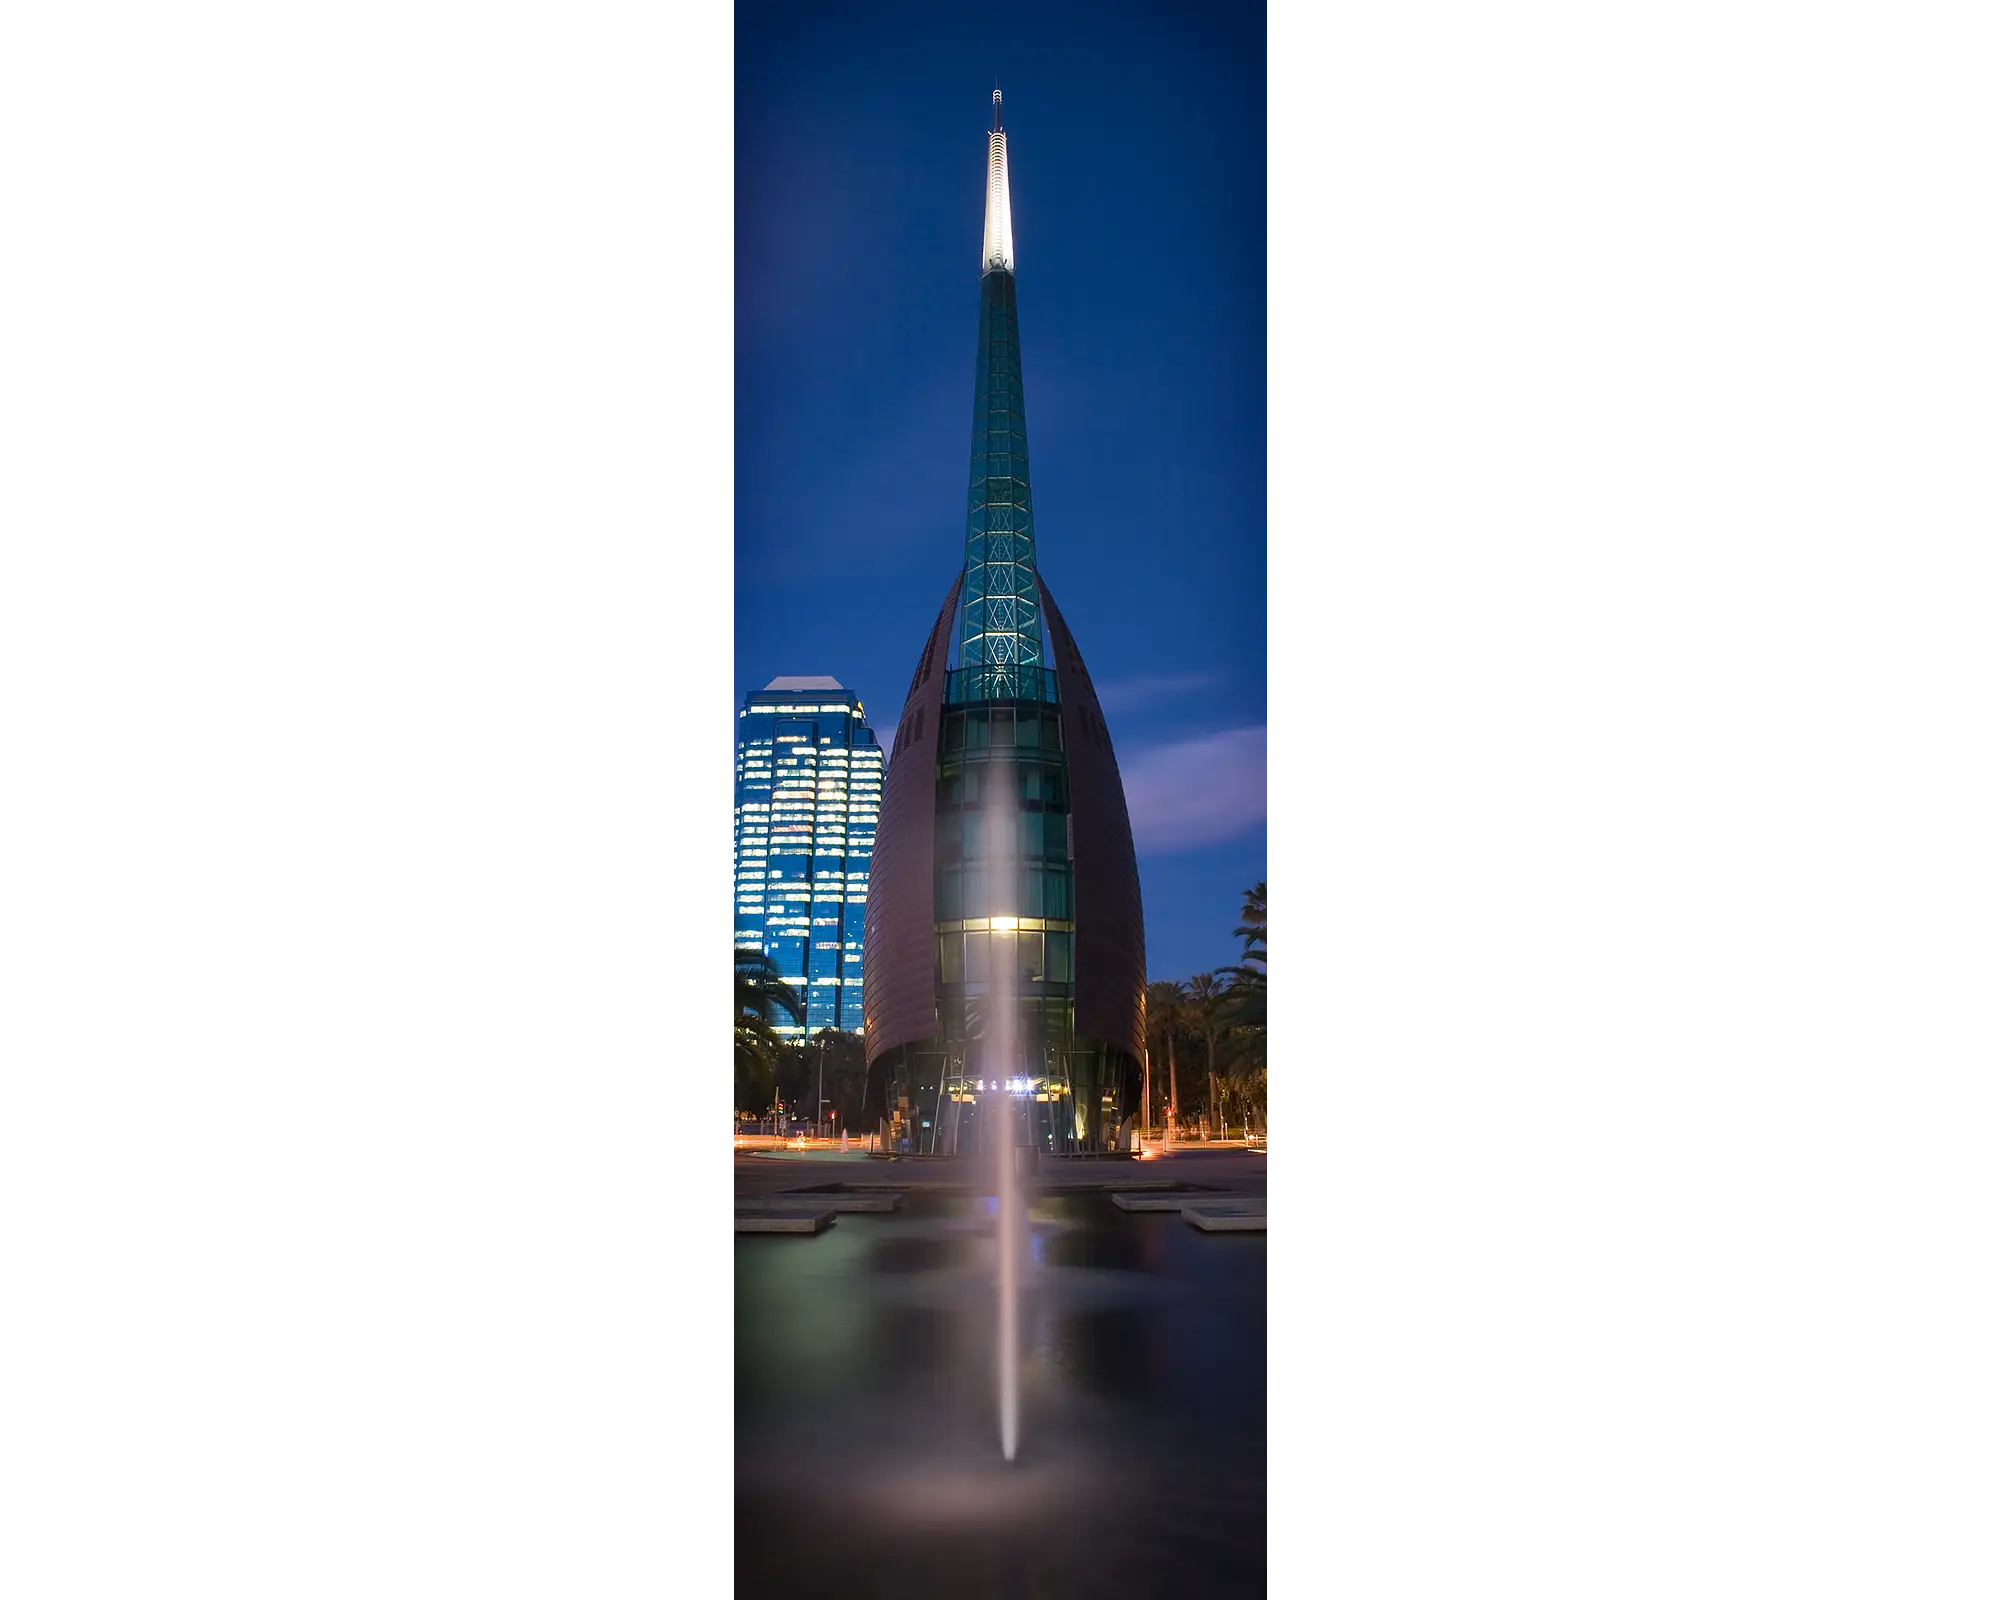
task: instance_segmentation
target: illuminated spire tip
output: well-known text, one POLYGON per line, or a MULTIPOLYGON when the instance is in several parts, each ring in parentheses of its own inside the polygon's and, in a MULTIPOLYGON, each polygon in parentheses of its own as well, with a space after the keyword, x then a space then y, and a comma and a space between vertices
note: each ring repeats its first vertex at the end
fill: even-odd
POLYGON ((1014 255, 1005 132, 1001 128, 1001 90, 996 86, 994 93, 994 127, 989 136, 989 159, 982 271, 1005 270, 1011 272, 1014 267, 1014 255))

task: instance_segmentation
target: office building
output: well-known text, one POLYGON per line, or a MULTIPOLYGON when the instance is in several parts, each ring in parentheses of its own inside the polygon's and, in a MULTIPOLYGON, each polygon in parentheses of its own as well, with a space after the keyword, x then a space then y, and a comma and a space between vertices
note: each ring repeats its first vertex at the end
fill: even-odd
POLYGON ((777 1030, 788 1038, 829 1027, 857 1031, 862 1025, 864 915, 884 777, 883 756, 858 698, 831 677, 777 677, 762 690, 747 695, 739 714, 736 766, 735 849, 735 946, 764 951, 807 1004, 805 1030, 780 1016, 777 1030))

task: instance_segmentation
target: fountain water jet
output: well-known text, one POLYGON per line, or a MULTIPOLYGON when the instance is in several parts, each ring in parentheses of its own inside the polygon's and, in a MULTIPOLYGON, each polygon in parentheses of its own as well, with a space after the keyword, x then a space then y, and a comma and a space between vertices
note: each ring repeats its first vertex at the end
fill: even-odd
MULTIPOLYGON (((997 1283, 997 1393, 1002 1455, 1011 1464, 1018 1444, 1019 1347, 1019 1292, 1022 1206, 1017 1175, 1018 1117, 1012 1091, 1024 1072, 1017 1045, 1019 1022, 1019 974, 1010 939, 994 937, 987 1027, 988 1061, 1000 1075, 992 1101, 995 1156, 999 1164, 996 1212, 997 1283)), ((1019 863, 1017 808, 1013 804, 1016 776, 1012 762, 994 762, 997 792, 990 813, 994 877, 1001 885, 1016 881, 1019 863)))
POLYGON ((995 1097, 996 1155, 999 1163, 997 1213, 997 1391, 1002 1454, 1007 1463, 1014 1461, 1018 1442, 1019 1404, 1019 1290, 1021 1234, 1013 1108, 1005 1090, 995 1097))

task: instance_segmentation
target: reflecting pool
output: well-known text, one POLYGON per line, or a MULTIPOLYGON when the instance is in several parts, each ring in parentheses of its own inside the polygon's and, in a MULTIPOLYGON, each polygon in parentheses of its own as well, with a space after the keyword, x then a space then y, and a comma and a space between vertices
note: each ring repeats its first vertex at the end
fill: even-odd
POLYGON ((900 1213, 847 1213, 820 1236, 745 1235, 736 1237, 736 1551, 739 1594, 822 1593, 856 1597, 1261 1595, 1265 1584, 1265 1235, 1200 1233, 1172 1213, 1122 1213, 1105 1193, 1030 1196, 1021 1301, 1020 1428, 1017 1460, 1003 1463, 995 1418, 995 1195, 910 1193, 900 1213))

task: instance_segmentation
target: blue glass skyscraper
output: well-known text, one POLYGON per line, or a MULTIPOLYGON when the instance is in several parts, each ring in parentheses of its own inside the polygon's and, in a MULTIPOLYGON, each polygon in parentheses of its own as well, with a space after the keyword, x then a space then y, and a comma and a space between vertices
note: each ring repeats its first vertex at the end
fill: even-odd
POLYGON ((777 1031, 791 1037, 829 1027, 852 1031, 861 1029, 865 905, 882 790, 884 757, 858 698, 831 677, 777 677, 763 690, 749 694, 739 712, 735 818, 735 945, 765 952, 808 1006, 805 1031, 781 1017, 777 1031))

